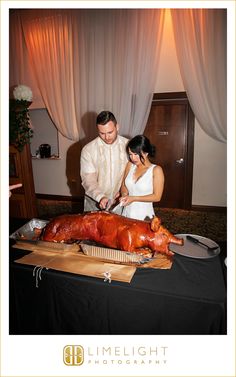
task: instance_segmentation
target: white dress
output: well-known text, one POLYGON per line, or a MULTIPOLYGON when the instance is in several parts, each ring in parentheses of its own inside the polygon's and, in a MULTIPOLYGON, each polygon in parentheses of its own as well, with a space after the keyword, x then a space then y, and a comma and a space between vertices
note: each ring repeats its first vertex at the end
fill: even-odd
MULTIPOLYGON (((152 164, 144 174, 135 181, 134 174, 136 170, 136 165, 132 164, 129 172, 125 180, 125 184, 130 196, 140 196, 149 195, 153 193, 153 170, 156 165, 152 164)), ((122 214, 123 216, 136 219, 143 220, 148 220, 153 218, 155 214, 153 206, 153 202, 132 202, 132 203, 124 207, 122 214)))

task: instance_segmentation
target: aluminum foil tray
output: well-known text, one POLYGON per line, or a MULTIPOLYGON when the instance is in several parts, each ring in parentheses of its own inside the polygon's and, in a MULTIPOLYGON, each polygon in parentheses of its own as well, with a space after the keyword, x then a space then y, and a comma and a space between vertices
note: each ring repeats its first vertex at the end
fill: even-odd
POLYGON ((43 229, 49 221, 45 220, 41 220, 36 218, 34 218, 30 220, 30 221, 10 235, 10 238, 15 240, 17 241, 21 241, 28 242, 26 241, 32 242, 36 242, 39 238, 39 234, 35 231, 38 229, 43 229))
POLYGON ((81 241, 80 246, 84 254, 90 256, 103 259, 125 263, 145 263, 152 259, 139 254, 127 252, 121 250, 108 248, 100 246, 95 245, 91 242, 82 242, 81 241))

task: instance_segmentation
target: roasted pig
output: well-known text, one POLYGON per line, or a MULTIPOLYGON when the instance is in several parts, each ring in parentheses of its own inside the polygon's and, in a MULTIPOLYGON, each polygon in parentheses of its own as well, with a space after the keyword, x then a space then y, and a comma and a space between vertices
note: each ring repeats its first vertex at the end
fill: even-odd
POLYGON ((47 224, 41 237, 43 241, 60 242, 69 242, 77 240, 87 240, 94 241, 99 244, 112 248, 130 252, 134 252, 145 255, 155 255, 155 253, 160 253, 168 256, 172 256, 173 252, 169 250, 169 243, 174 243, 179 245, 183 245, 183 240, 176 237, 161 225, 161 221, 158 217, 154 217, 150 222, 132 219, 104 211, 98 211, 96 212, 88 212, 83 214, 67 215, 62 215, 53 219, 47 224))

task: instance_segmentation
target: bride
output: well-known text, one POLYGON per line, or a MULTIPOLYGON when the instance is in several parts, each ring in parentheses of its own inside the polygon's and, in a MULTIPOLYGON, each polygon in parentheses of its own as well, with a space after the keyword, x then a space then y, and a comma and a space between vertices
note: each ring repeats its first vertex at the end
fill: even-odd
POLYGON ((120 205, 124 207, 123 210, 122 215, 126 217, 142 220, 149 220, 154 217, 155 213, 154 214, 153 202, 159 202, 162 196, 164 185, 164 176, 162 168, 160 166, 152 164, 149 158, 154 157, 155 151, 155 146, 152 146, 148 138, 142 135, 137 135, 128 142, 126 149, 129 159, 124 174, 121 189, 120 205))

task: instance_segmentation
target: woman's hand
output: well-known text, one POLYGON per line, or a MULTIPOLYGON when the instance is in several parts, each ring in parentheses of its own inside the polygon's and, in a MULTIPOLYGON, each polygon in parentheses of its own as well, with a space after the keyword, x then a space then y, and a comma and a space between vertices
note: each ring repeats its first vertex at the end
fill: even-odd
POLYGON ((119 199, 121 207, 122 206, 127 206, 133 202, 135 201, 135 197, 127 195, 125 196, 123 196, 119 199))

